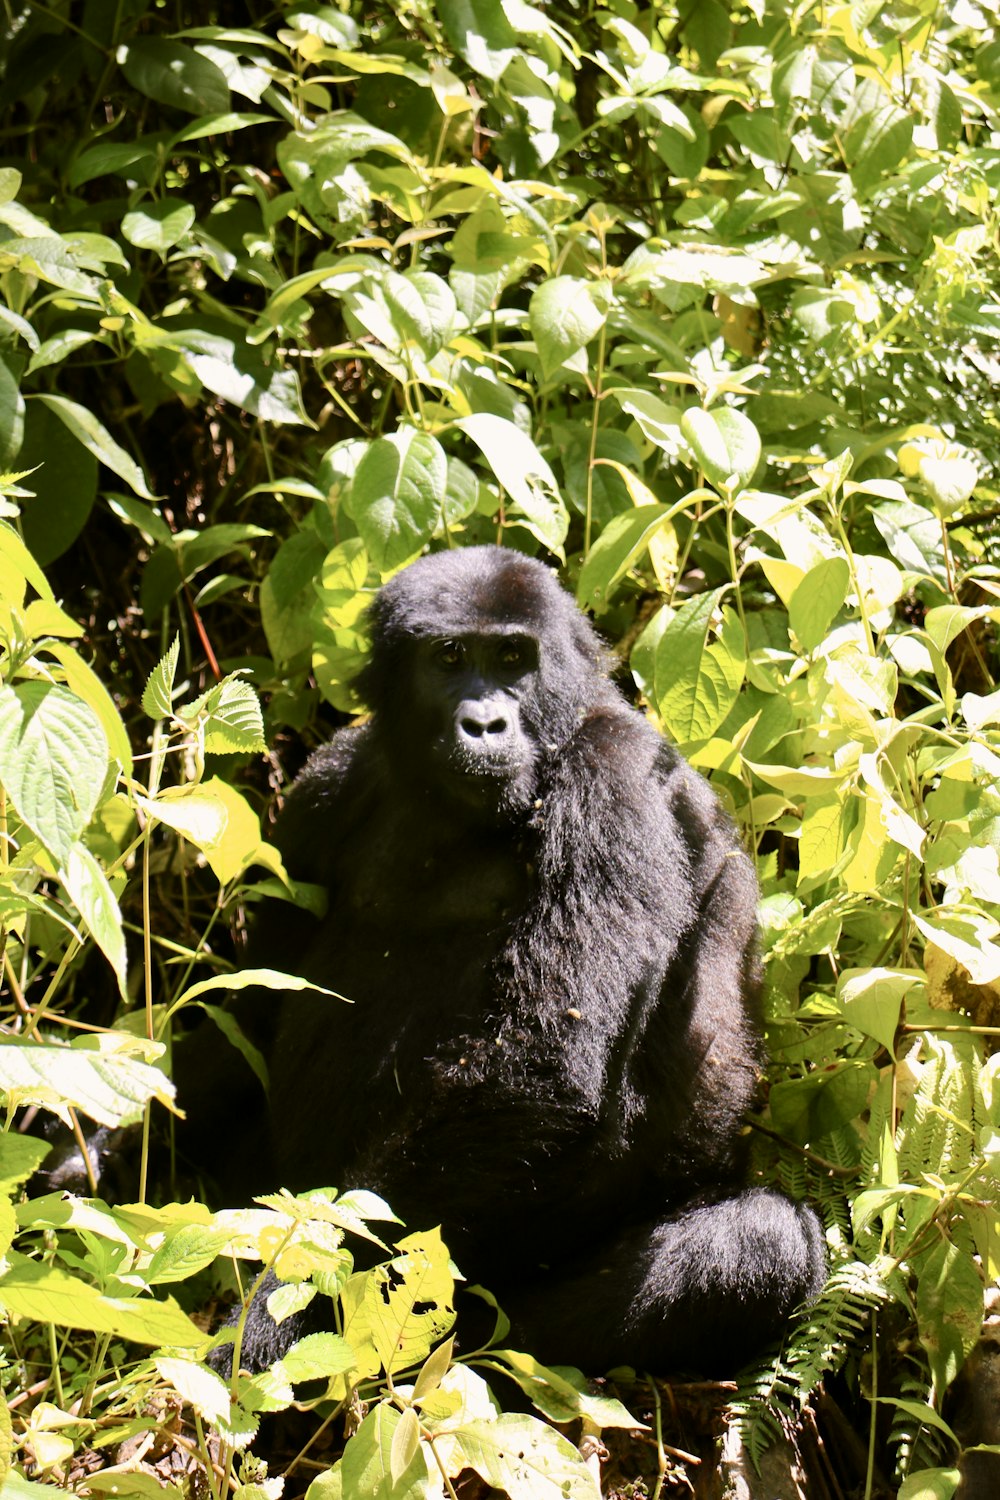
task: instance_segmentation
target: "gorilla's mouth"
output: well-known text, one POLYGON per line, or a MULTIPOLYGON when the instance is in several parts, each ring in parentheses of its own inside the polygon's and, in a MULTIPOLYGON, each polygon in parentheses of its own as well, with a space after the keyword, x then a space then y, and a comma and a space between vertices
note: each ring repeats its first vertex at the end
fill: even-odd
POLYGON ((523 759, 500 754, 470 753, 456 746, 445 761, 445 781, 452 794, 465 803, 491 812, 510 813, 531 805, 532 763, 523 759))

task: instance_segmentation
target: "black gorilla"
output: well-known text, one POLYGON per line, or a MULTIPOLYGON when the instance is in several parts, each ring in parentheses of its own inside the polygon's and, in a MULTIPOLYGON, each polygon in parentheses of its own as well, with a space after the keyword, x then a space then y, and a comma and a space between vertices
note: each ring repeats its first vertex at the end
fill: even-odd
MULTIPOLYGON (((380 1192, 411 1228, 439 1223, 462 1271, 492 1288, 513 1321, 511 1340, 539 1356, 598 1371, 618 1363, 717 1372, 737 1369, 821 1283, 825 1258, 814 1212, 768 1189, 745 1186, 743 1118, 757 1091, 762 1052, 756 1006, 754 873, 709 788, 610 683, 596 634, 547 568, 514 552, 488 546, 426 556, 388 582, 372 607, 373 652, 360 687, 373 717, 339 733, 307 763, 278 822, 277 841, 292 876, 327 887, 330 909, 321 923, 283 906, 264 919, 259 959, 334 988, 354 1004, 311 993, 260 997, 242 1016, 247 1032, 266 1051, 271 1077, 268 1168, 257 1150, 255 1188, 366 1187, 380 1192)), ((294 1319, 275 1328, 258 1299, 244 1345, 255 1361, 274 1356, 297 1335, 294 1319)))

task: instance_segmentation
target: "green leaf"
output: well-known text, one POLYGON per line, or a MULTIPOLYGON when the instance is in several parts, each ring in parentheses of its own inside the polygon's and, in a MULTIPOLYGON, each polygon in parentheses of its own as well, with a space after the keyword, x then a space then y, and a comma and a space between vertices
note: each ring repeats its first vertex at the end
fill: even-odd
POLYGON ((928 1356, 933 1378, 933 1401, 936 1406, 957 1375, 966 1357, 978 1342, 982 1331, 984 1286, 971 1256, 947 1238, 941 1238, 917 1264, 919 1276, 916 1294, 916 1310, 920 1340, 928 1356))
POLYGON ((896 1500, 953 1500, 962 1477, 960 1469, 935 1467, 923 1469, 906 1477, 897 1492, 896 1500))
POLYGON ((870 969, 846 969, 839 975, 837 986, 837 1000, 850 1024, 880 1042, 891 1056, 895 1056, 895 1041, 904 999, 912 988, 923 981, 923 975, 916 971, 896 970, 878 967, 870 969))
POLYGON ((746 415, 732 407, 720 407, 708 411, 695 407, 684 412, 679 425, 703 473, 718 490, 726 489, 735 478, 737 489, 745 488, 753 476, 761 457, 761 442, 755 426, 746 415))
POLYGON ((441 517, 447 482, 447 458, 436 438, 413 427, 401 426, 396 432, 373 442, 358 465, 351 491, 351 508, 367 552, 383 577, 416 557, 436 530, 441 517))
POLYGON ((71 1046, 7 1040, 0 1043, 0 1089, 19 1104, 39 1104, 58 1113, 68 1106, 76 1108, 101 1124, 114 1125, 136 1117, 151 1098, 171 1107, 174 1085, 156 1068, 132 1055, 137 1040, 124 1034, 102 1033, 100 1039, 103 1050, 78 1044, 71 1046))
POLYGON ((170 718, 172 713, 172 698, 180 647, 180 637, 176 634, 172 643, 147 680, 142 696, 142 706, 147 715, 154 720, 170 718))
POLYGON ((545 376, 551 375, 570 357, 589 343, 605 324, 613 297, 610 282, 591 282, 568 276, 560 276, 542 283, 532 295, 529 307, 529 323, 545 376))
POLYGON ((378 1267, 369 1274, 364 1290, 364 1307, 370 1321, 371 1337, 387 1374, 424 1361, 433 1345, 450 1330, 454 1322, 454 1279, 450 1270, 450 1259, 438 1229, 421 1234, 412 1234, 398 1242, 400 1255, 391 1262, 391 1267, 378 1267))
POLYGON ((183 1223, 168 1232, 143 1273, 147 1285, 164 1284, 188 1279, 209 1265, 223 1250, 229 1239, 228 1231, 205 1224, 183 1223))
POLYGON ((527 529, 560 557, 568 528, 568 514, 560 496, 554 474, 532 439, 511 421, 491 413, 474 413, 455 422, 454 426, 465 433, 479 448, 500 485, 508 493, 523 517, 527 529))
POLYGON ((307 1335, 297 1341, 277 1365, 283 1376, 293 1383, 330 1377, 348 1372, 355 1367, 356 1357, 353 1348, 341 1337, 331 1332, 322 1332, 307 1335))
POLYGON ((4 470, 11 464, 21 450, 24 428, 25 404, 19 388, 19 383, 4 359, 0 357, 0 470, 4 470))
POLYGON ((194 1408, 203 1419, 216 1426, 228 1422, 231 1411, 231 1400, 227 1385, 215 1371, 191 1360, 170 1356, 159 1356, 153 1362, 164 1380, 183 1397, 185 1402, 194 1408))
POLYGON ((163 257, 169 249, 185 238, 194 223, 196 215, 194 206, 179 199, 167 197, 159 200, 148 202, 123 217, 121 227, 122 236, 131 244, 141 249, 154 250, 163 257))
POLYGON ((42 402, 54 412, 78 441, 97 459, 116 474, 138 495, 149 500, 156 499, 147 486, 141 467, 114 440, 93 414, 86 408, 61 396, 38 394, 35 399, 42 402))
POLYGON ((263 420, 285 425, 316 426, 303 410, 300 386, 294 371, 280 369, 266 362, 262 354, 243 343, 202 329, 172 332, 149 340, 152 347, 171 348, 183 353, 186 363, 205 387, 221 398, 263 420))
POLYGON ((2 167, 0 171, 0 206, 8 203, 15 199, 19 193, 22 181, 22 175, 17 169, 10 167, 2 167))
POLYGON ((60 877, 85 926, 113 968, 122 998, 126 999, 127 952, 121 914, 116 897, 100 865, 84 844, 77 842, 71 848, 65 864, 60 870, 60 877))
POLYGON ((239 752, 245 753, 266 750, 262 713, 258 697, 252 686, 234 674, 223 679, 195 702, 176 711, 176 716, 184 723, 201 720, 205 753, 225 754, 239 752))
POLYGON ((489 1485, 515 1500, 598 1500, 599 1490, 579 1451, 560 1433, 530 1416, 507 1413, 492 1421, 476 1420, 453 1430, 451 1437, 459 1446, 469 1466, 489 1485))
POLYGON ((845 557, 833 556, 822 560, 807 572, 793 592, 789 605, 789 622, 803 651, 811 654, 822 643, 837 614, 844 604, 850 584, 850 567, 845 557))
MULTIPOLYGON (((72 646, 56 641, 46 643, 46 650, 60 665, 67 687, 90 707, 97 716, 107 738, 111 756, 120 766, 125 777, 131 775, 133 766, 131 748, 126 730, 110 693, 94 670, 72 646)), ((34 607, 29 605, 29 618, 34 607)))
POLYGON ((669 518, 666 505, 643 505, 614 517, 594 544, 580 573, 577 596, 582 605, 600 611, 606 608, 617 583, 642 555, 648 547, 650 540, 669 518))
POLYGON ((1000 979, 1000 947, 996 942, 1000 929, 995 921, 984 913, 965 909, 958 911, 941 908, 932 916, 923 916, 913 912, 912 919, 925 938, 958 962, 967 970, 973 982, 978 985, 990 985, 1000 979))
POLYGON ((727 621, 716 641, 710 642, 710 625, 726 591, 722 588, 695 596, 679 610, 664 631, 656 650, 655 689, 658 711, 666 729, 681 746, 707 740, 723 722, 734 705, 743 680, 746 662, 741 626, 727 621))
POLYGON ((646 438, 671 456, 677 456, 681 451, 681 424, 682 412, 678 407, 665 403, 654 394, 640 389, 622 388, 608 393, 615 397, 625 414, 633 418, 646 438))
POLYGON ((333 1500, 341 1495, 362 1497, 366 1500, 426 1500, 430 1492, 430 1473, 424 1445, 418 1446, 404 1472, 393 1473, 393 1441, 402 1421, 402 1414, 383 1401, 370 1411, 346 1445, 339 1469, 324 1477, 342 1481, 320 1487, 321 1481, 315 1481, 308 1493, 316 1500, 333 1500))
POLYGON ((0 1301, 11 1314, 56 1326, 110 1334, 138 1343, 157 1346, 194 1347, 204 1343, 206 1337, 171 1298, 161 1302, 144 1298, 126 1299, 101 1296, 95 1288, 57 1268, 33 1261, 15 1251, 8 1255, 9 1270, 0 1278, 0 1301))
POLYGON ((0 519, 0 597, 20 605, 24 599, 25 583, 30 584, 43 599, 50 603, 55 602, 52 590, 36 560, 14 528, 6 521, 0 519), (10 588, 11 580, 16 580, 16 587, 10 588))
POLYGON ((107 776, 109 751, 104 731, 94 711, 68 689, 35 681, 0 688, 0 778, 23 819, 61 865, 67 861, 71 847, 91 819, 107 776))
POLYGON ((496 1361, 529 1397, 534 1405, 551 1421, 561 1424, 582 1418, 600 1428, 639 1429, 644 1425, 615 1398, 591 1393, 587 1379, 577 1370, 570 1367, 547 1368, 529 1355, 503 1349, 490 1351, 490 1361, 496 1361))
POLYGON ((317 598, 313 584, 322 567, 328 549, 315 531, 309 529, 294 533, 283 542, 272 560, 260 594, 261 620, 271 653, 276 663, 284 664, 311 647, 313 636, 311 614, 317 598))
POLYGON ((22 522, 25 539, 36 561, 45 566, 62 555, 75 542, 91 513, 97 492, 98 466, 93 453, 82 451, 78 440, 56 414, 33 399, 27 403, 24 441, 17 461, 25 469, 39 465, 31 476, 30 486, 35 496, 23 503, 22 522))
POLYGON ((513 57, 517 46, 517 35, 509 23, 502 7, 493 0, 438 0, 437 13, 450 43, 474 71, 493 81, 498 80, 513 57))
POLYGON ((297 991, 311 991, 324 994, 338 999, 344 999, 338 992, 292 974, 266 968, 246 968, 235 972, 216 975, 198 982, 184 990, 171 1007, 172 1013, 185 1004, 206 993, 221 990, 229 991, 260 987, 282 992, 297 991))
POLYGON ((159 37, 140 37, 129 43, 121 66, 127 80, 140 93, 158 102, 194 115, 222 114, 230 108, 230 90, 225 76, 216 65, 186 45, 159 37))

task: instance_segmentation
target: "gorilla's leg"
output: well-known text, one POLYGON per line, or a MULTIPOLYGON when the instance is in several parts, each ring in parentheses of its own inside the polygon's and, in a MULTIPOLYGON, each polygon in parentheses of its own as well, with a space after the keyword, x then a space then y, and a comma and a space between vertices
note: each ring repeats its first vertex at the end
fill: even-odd
POLYGON ((707 1375, 732 1375, 775 1336, 793 1309, 817 1296, 826 1274, 822 1230, 813 1210, 778 1193, 756 1187, 720 1201, 691 1206, 665 1222, 630 1230, 601 1254, 580 1260, 576 1268, 552 1266, 552 1278, 498 1298, 513 1322, 509 1343, 548 1361, 577 1364, 593 1374, 621 1363, 658 1372, 689 1371, 707 1375))

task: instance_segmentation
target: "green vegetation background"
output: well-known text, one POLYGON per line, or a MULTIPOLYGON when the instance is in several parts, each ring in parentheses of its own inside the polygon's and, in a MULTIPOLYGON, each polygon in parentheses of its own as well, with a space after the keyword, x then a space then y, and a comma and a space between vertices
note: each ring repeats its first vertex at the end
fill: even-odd
MULTIPOLYGON (((183 1397, 211 1494, 279 1495, 246 1454, 261 1414, 290 1405, 296 1380, 323 1378, 333 1401, 374 1403, 337 1464, 308 1493, 406 1500, 449 1492, 464 1468, 512 1496, 593 1496, 595 1482, 567 1438, 528 1416, 496 1418, 482 1371, 502 1356, 453 1362, 448 1326, 426 1315, 419 1287, 452 1285, 441 1242, 412 1225, 394 1275, 351 1276, 343 1230, 362 1230, 377 1204, 327 1195, 213 1216, 200 1202, 123 1208, 20 1191, 45 1146, 19 1131, 27 1107, 76 1131, 166 1113, 171 1029, 207 1009, 225 1045, 243 1045, 224 1007, 245 909, 286 877, 259 833, 264 808, 312 744, 359 707, 350 683, 365 654, 364 609, 379 581, 427 548, 497 540, 553 561, 619 652, 622 682, 719 791, 758 858, 772 1072, 768 1111, 754 1130, 759 1171, 817 1202, 829 1223, 832 1281, 819 1305, 742 1385, 734 1407, 754 1455, 832 1370, 868 1445, 865 1490, 949 1498, 957 1446, 941 1413, 947 1390, 979 1336, 985 1294, 1000 1270, 1000 866, 998 439, 998 12, 995 0, 699 1, 374 0, 364 5, 8 0, 0 17, 0 935, 3 945, 0 1299, 10 1318, 0 1452, 5 1498, 60 1484, 77 1493, 163 1493, 150 1472, 101 1477, 93 1456, 155 1427, 164 1392, 183 1397), (294 1278, 284 1312, 318 1294, 339 1298, 339 1332, 307 1339, 274 1372, 225 1384, 202 1362, 207 1339, 189 1319, 233 1260, 294 1278)), ((506 1363, 549 1418, 629 1426, 622 1407, 511 1354, 506 1363)))

